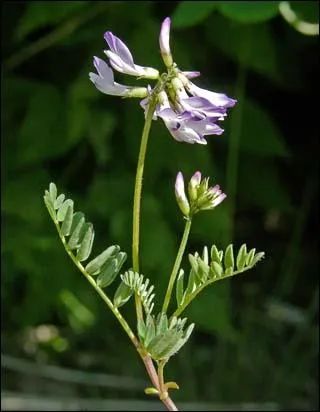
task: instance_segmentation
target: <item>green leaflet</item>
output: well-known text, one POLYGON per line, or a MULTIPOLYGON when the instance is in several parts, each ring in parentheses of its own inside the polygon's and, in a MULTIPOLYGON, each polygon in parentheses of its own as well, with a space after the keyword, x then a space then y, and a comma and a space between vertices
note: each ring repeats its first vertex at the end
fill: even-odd
POLYGON ((50 183, 49 188, 49 197, 52 203, 53 205, 57 197, 57 188, 55 184, 54 183, 50 183))
POLYGON ((118 287, 115 293, 113 302, 114 302, 115 307, 119 307, 118 308, 122 306, 129 301, 133 293, 133 290, 129 287, 122 281, 118 287))
POLYGON ((176 284, 176 293, 177 307, 180 307, 183 303, 185 298, 184 289, 184 272, 181 268, 177 277, 176 284))
POLYGON ((157 320, 156 331, 156 335, 159 335, 165 332, 168 328, 168 319, 165 313, 160 313, 158 316, 157 320))
POLYGON ((85 228, 84 231, 84 235, 79 248, 77 255, 77 260, 82 261, 87 260, 91 252, 94 238, 94 233, 93 226, 91 223, 87 223, 85 228))
POLYGON ((65 195, 64 194, 60 194, 54 202, 53 205, 55 210, 59 209, 63 202, 65 198, 65 195))
POLYGON ((85 269, 89 274, 93 276, 98 274, 99 273, 102 266, 105 262, 116 255, 120 250, 120 246, 116 245, 112 245, 105 250, 95 258, 91 261, 89 262, 85 268, 85 269))
POLYGON ((224 256, 224 260, 225 268, 230 268, 233 270, 234 265, 234 261, 233 246, 231 243, 226 249, 224 256))
POLYGON ((71 228, 72 226, 73 216, 73 202, 71 201, 72 203, 68 204, 67 208, 63 221, 61 228, 61 230, 64 236, 66 236, 70 235, 71 228))
POLYGON ((222 258, 221 253, 220 253, 215 245, 214 244, 211 248, 211 260, 214 261, 215 261, 221 264, 222 262, 222 258))
POLYGON ((236 265, 238 270, 242 270, 245 266, 246 262, 247 250, 246 244, 243 244, 240 248, 238 253, 236 261, 236 265))
POLYGON ((220 277, 222 275, 223 271, 223 270, 222 266, 215 261, 212 261, 211 266, 212 271, 214 276, 220 277))
POLYGON ((247 256, 246 261, 246 266, 250 266, 252 264, 254 257, 256 249, 254 248, 250 250, 247 256))
POLYGON ((84 213, 78 212, 74 214, 71 229, 71 234, 70 238, 68 242, 68 245, 71 250, 76 249, 80 246, 80 239, 85 222, 85 218, 83 214, 84 213))
POLYGON ((67 210, 70 205, 73 211, 73 201, 69 199, 66 199, 59 207, 57 213, 57 219, 59 222, 63 222, 65 219, 65 218, 67 211, 67 210))
POLYGON ((114 258, 109 261, 106 262, 102 267, 97 279, 97 285, 102 288, 109 286, 115 279, 118 273, 117 268, 117 260, 114 258))
POLYGON ((109 261, 109 260, 103 265, 100 272, 98 276, 97 283, 98 286, 103 288, 108 286, 114 281, 127 257, 126 253, 124 252, 119 252, 116 256, 109 261))

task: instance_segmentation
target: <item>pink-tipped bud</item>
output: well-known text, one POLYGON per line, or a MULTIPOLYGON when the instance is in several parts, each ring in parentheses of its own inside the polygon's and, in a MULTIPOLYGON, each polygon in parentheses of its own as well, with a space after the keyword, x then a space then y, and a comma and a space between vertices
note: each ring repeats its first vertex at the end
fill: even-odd
POLYGON ((198 188, 201 182, 201 172, 197 171, 198 172, 195 172, 190 181, 188 186, 188 190, 190 201, 192 202, 196 200, 198 196, 198 188))
POLYGON ((173 59, 171 53, 169 39, 170 41, 170 30, 171 20, 169 17, 165 18, 162 24, 159 39, 161 54, 166 67, 171 67, 173 63, 173 59))
POLYGON ((177 202, 183 214, 187 217, 189 216, 190 210, 190 206, 187 198, 185 192, 184 180, 183 176, 181 172, 180 171, 177 175, 175 185, 175 193, 177 202))

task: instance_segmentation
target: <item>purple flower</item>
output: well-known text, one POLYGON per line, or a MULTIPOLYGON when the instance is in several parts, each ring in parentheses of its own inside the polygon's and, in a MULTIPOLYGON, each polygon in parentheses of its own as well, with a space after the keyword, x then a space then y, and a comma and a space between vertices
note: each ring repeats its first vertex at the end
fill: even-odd
POLYGON ((204 137, 205 135, 222 134, 223 130, 209 118, 204 116, 201 118, 197 117, 194 112, 186 110, 180 112, 173 110, 164 91, 158 96, 162 98, 162 102, 158 108, 157 107, 156 115, 162 119, 173 137, 178 141, 190 143, 207 144, 207 142, 204 137))
POLYGON ((147 88, 140 88, 122 85, 114 82, 114 77, 112 69, 109 67, 105 61, 97 57, 94 57, 94 65, 98 73, 98 74, 90 72, 89 75, 90 80, 93 82, 97 89, 106 94, 117 96, 130 97, 143 97, 147 95, 147 88))
POLYGON ((108 58, 111 66, 116 70, 122 73, 139 77, 147 78, 152 79, 156 79, 160 76, 158 70, 152 68, 139 66, 134 63, 132 55, 128 48, 119 38, 115 36, 112 32, 109 31, 105 33, 104 37, 108 44, 110 50, 104 51, 108 58))
POLYGON ((207 144, 205 136, 210 135, 222 135, 223 129, 216 123, 227 117, 227 110, 236 104, 236 100, 229 98, 226 94, 213 92, 199 87, 189 80, 201 75, 199 71, 181 71, 173 60, 170 45, 170 32, 171 20, 168 16, 162 23, 159 38, 161 55, 168 71, 160 76, 158 70, 148 67, 139 66, 134 63, 133 57, 127 46, 117 37, 108 30, 104 36, 110 49, 105 52, 113 69, 119 72, 141 78, 156 79, 158 84, 144 88, 139 88, 121 85, 115 82, 111 68, 102 60, 95 57, 93 62, 99 74, 90 73, 90 78, 97 88, 104 93, 127 97, 142 97, 140 104, 146 115, 151 99, 156 103, 155 110, 152 117, 155 121, 159 116, 164 122, 174 139, 180 142, 207 144))

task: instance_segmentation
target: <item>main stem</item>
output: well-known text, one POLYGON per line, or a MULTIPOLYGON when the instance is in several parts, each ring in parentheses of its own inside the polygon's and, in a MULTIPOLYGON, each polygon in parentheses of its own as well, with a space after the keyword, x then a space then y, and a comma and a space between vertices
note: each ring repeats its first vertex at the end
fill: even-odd
MULTIPOLYGON (((134 271, 139 273, 139 246, 140 224, 140 209, 141 203, 142 183, 145 158, 149 134, 153 116, 156 106, 156 102, 152 97, 148 108, 142 135, 139 154, 136 174, 134 195, 133 216, 132 256, 133 268, 134 271)), ((138 350, 146 368, 148 374, 155 387, 161 392, 159 378, 152 360, 149 354, 146 354, 142 351, 138 350)), ((160 399, 169 411, 178 411, 176 406, 169 396, 164 399, 160 399)), ((135 295, 137 317, 138 321, 143 319, 142 306, 139 296, 135 295)))
POLYGON ((140 209, 141 201, 142 183, 144 167, 145 158, 149 134, 151 126, 153 114, 156 106, 155 102, 151 101, 147 112, 141 140, 139 156, 138 161, 136 174, 134 195, 133 216, 133 235, 132 250, 133 270, 139 273, 139 245, 140 223, 140 209))
MULTIPOLYGON (((139 154, 136 174, 134 195, 133 214, 132 256, 133 268, 135 272, 139 273, 139 248, 140 226, 140 209, 141 203, 142 183, 144 167, 145 158, 149 134, 151 126, 153 116, 156 105, 155 100, 151 98, 151 102, 150 103, 147 111, 146 118, 143 130, 142 135, 139 154)), ((135 293, 135 301, 137 317, 138 320, 143 320, 142 306, 140 297, 135 293)))
POLYGON ((166 293, 162 310, 163 313, 166 313, 168 306, 169 305, 174 284, 182 259, 185 249, 189 235, 192 222, 191 218, 189 218, 186 222, 186 223, 183 235, 177 255, 173 268, 169 281, 168 287, 166 293))

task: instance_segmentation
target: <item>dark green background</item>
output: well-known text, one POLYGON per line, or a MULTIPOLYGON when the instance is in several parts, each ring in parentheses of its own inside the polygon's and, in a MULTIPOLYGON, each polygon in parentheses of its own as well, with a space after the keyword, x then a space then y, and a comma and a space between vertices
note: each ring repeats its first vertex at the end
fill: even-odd
MULTIPOLYGON (((236 250, 243 243, 266 252, 266 259, 250 272, 220 283, 205 291, 187 311, 188 318, 197 325, 189 342, 166 368, 167 379, 177 381, 182 389, 173 393, 174 400, 230 404, 245 402, 270 403, 300 409, 316 408, 318 397, 318 194, 318 36, 307 36, 294 29, 279 15, 278 2, 99 2, 93 1, 6 2, 2 6, 2 223, 2 354, 39 363, 87 371, 146 378, 144 369, 121 328, 66 255, 41 198, 52 180, 59 190, 74 200, 76 209, 84 212, 95 228, 95 255, 111 244, 119 244, 130 256, 134 177, 144 116, 137 99, 124 100, 102 94, 89 81, 93 54, 105 59, 103 32, 110 30, 128 45, 137 64, 163 69, 157 40, 163 17, 172 16, 171 45, 174 59, 182 70, 199 70, 202 76, 194 81, 198 86, 226 94, 239 100, 224 122, 225 133, 221 136, 208 136, 208 146, 181 144, 172 138, 160 119, 153 124, 145 169, 141 247, 143 272, 157 287, 160 306, 183 228, 183 222, 174 198, 174 180, 180 169, 188 179, 197 169, 220 185, 229 196, 215 211, 197 215, 187 250, 194 252, 214 243, 222 248, 232 241, 236 250), (41 330, 51 331, 45 339, 41 330)), ((143 393, 65 384, 47 388, 44 378, 33 384, 33 377, 3 368, 3 390, 47 394, 105 398, 145 398, 143 393)), ((290 2, 299 17, 313 24, 318 18, 318 2, 290 2)), ((139 84, 133 77, 116 74, 116 81, 125 84, 139 84)), ((133 307, 130 303, 123 311, 133 323, 133 307)))

